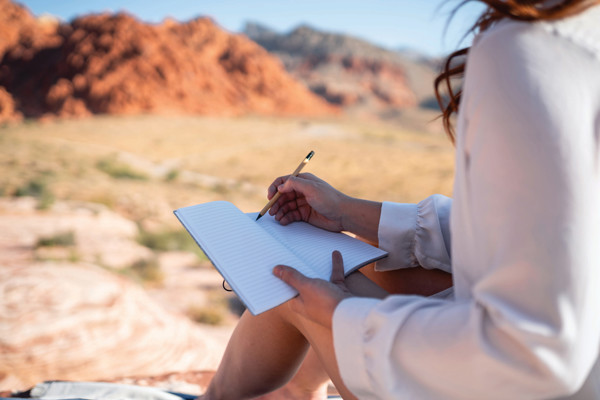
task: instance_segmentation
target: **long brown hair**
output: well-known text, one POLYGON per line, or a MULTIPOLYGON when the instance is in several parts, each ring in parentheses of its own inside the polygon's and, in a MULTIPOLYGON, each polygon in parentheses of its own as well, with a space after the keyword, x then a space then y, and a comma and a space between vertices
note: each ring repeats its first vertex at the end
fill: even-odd
MULTIPOLYGON (((545 0, 464 0, 455 8, 454 12, 467 3, 473 1, 479 1, 486 4, 487 8, 478 19, 468 32, 477 33, 484 31, 499 21, 506 18, 523 21, 554 20, 577 14, 594 5, 600 4, 600 0, 564 0, 550 7, 544 7, 545 0)), ((436 98, 441 109, 444 128, 451 141, 454 143, 455 139, 452 116, 458 112, 462 92, 461 83, 456 81, 461 81, 464 75, 466 58, 469 48, 463 48, 452 53, 447 59, 439 76, 435 79, 434 86, 436 98)))

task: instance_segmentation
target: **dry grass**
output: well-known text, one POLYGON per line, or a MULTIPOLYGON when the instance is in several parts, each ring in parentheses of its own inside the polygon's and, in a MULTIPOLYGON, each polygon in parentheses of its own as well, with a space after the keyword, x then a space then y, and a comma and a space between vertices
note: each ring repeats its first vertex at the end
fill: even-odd
POLYGON ((348 120, 319 120, 247 117, 241 118, 219 118, 184 116, 105 116, 81 120, 68 120, 49 122, 32 122, 0 128, 0 193, 6 196, 15 195, 29 182, 43 180, 46 188, 58 199, 82 200, 102 203, 141 223, 147 222, 152 226, 178 226, 171 212, 175 208, 218 199, 230 200, 246 211, 255 211, 263 206, 267 186, 277 176, 291 172, 310 149, 317 153, 306 170, 320 176, 350 195, 377 200, 416 202, 432 193, 450 194, 453 174, 453 150, 444 135, 411 131, 380 123, 348 120), (98 165, 106 160, 145 175, 145 180, 120 179, 99 169, 98 165))
MULTIPOLYGON (((305 170, 320 176, 350 195, 377 200, 416 202, 433 193, 451 194, 453 172, 453 148, 442 134, 412 131, 381 123, 347 120, 318 120, 248 117, 231 119, 202 117, 134 116, 124 117, 108 116, 87 119, 46 122, 32 122, 0 128, 0 196, 34 196, 41 213, 52 212, 52 201, 78 200, 103 204, 137 223, 140 229, 138 242, 154 251, 154 257, 145 258, 119 271, 148 288, 160 288, 168 277, 159 262, 160 253, 167 251, 193 251, 204 257, 173 215, 173 209, 213 200, 230 200, 245 212, 258 211, 265 203, 266 188, 276 176, 290 173, 311 149, 317 153, 305 170)), ((186 311, 196 321, 218 325, 230 322, 240 309, 239 302, 225 303, 235 297, 223 297, 222 289, 217 288, 218 295, 186 311)), ((60 232, 38 243, 34 256, 36 260, 79 260, 72 233, 60 232)))
POLYGON ((221 308, 209 307, 190 307, 187 313, 190 319, 198 323, 212 325, 219 325, 223 324, 225 320, 226 310, 221 308))

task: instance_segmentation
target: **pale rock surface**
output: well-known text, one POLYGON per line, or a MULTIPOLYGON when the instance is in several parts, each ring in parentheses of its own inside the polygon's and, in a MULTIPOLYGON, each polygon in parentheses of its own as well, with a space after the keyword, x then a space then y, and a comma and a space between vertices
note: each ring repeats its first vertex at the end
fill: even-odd
POLYGON ((199 327, 182 315, 167 312, 138 286, 101 268, 89 264, 51 263, 46 262, 23 267, 0 267, 0 390, 25 389, 41 381, 53 379, 74 380, 96 380, 139 375, 153 376, 173 371, 186 371, 217 368, 230 328, 199 327))
MULTIPOLYGON (((30 197, 0 198, 0 259, 0 265, 13 265, 29 261, 36 256, 36 247, 39 240, 70 232, 74 235, 75 245, 73 257, 83 261, 91 262, 114 268, 126 267, 137 261, 151 256, 151 251, 135 242, 135 238, 139 232, 135 223, 122 217, 99 204, 75 202, 58 202, 49 210, 37 210, 37 200, 30 197)), ((41 250, 37 255, 42 258, 48 257, 41 250)))
MULTIPOLYGON (((149 255, 150 250, 136 243, 137 225, 100 205, 74 202, 57 202, 48 210, 37 210, 37 199, 29 197, 0 198, 0 390, 24 390, 44 380, 122 380, 132 376, 162 376, 172 383, 175 371, 187 376, 194 371, 215 370, 235 323, 220 327, 195 324, 183 314, 190 304, 206 306, 207 301, 202 291, 219 289, 221 281, 213 268, 198 268, 198 260, 187 253, 166 253, 159 256, 159 263, 165 275, 163 285, 153 288, 150 294, 132 281, 114 273, 108 265, 121 266, 149 255), (74 232, 75 243, 71 246, 78 256, 73 261, 59 251, 52 257, 51 247, 40 253, 39 239, 69 231, 74 232), (103 267, 97 265, 95 260, 102 260, 103 267)), ((205 376, 197 371, 194 376, 205 376)))

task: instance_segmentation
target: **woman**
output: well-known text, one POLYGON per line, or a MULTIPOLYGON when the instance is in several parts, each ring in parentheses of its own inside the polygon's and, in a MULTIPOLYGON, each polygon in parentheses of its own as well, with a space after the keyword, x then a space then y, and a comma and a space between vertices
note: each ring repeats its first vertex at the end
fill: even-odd
POLYGON ((416 205, 368 202, 347 197, 310 174, 285 181, 279 177, 269 189, 269 198, 278 190, 284 193, 271 211, 284 224, 301 219, 330 230, 347 230, 376 242, 391 255, 377 267, 382 270, 423 266, 453 273, 453 293, 432 297, 383 294, 360 274, 344 279, 340 270, 343 260, 337 252, 332 255, 332 282, 308 279, 289 267, 277 266, 273 272, 300 292, 298 297, 258 317, 243 316, 205 398, 251 398, 275 389, 291 380, 309 345, 344 398, 375 399, 467 399, 600 398, 600 368, 598 360, 600 337, 600 86, 600 1, 485 0, 488 10, 475 25, 478 34, 468 53, 466 68, 448 62, 438 84, 447 82, 451 100, 444 108, 444 124, 453 139, 451 116, 458 108, 454 201, 436 195, 416 205), (463 93, 453 93, 449 80, 465 71, 463 93), (355 291, 372 297, 357 297, 355 291))

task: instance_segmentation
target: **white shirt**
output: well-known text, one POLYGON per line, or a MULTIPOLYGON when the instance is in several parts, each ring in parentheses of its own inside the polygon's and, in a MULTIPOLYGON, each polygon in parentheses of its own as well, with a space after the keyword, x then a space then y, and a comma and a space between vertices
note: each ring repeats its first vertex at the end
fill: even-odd
POLYGON ((409 267, 417 264, 453 272, 454 297, 449 299, 396 295, 382 300, 359 298, 344 299, 335 310, 333 321, 334 344, 341 375, 348 388, 360 399, 518 399, 563 398, 577 392, 573 398, 600 399, 600 369, 598 361, 600 342, 600 7, 596 6, 583 14, 560 21, 527 23, 505 20, 478 37, 470 50, 457 131, 454 201, 436 195, 416 205, 385 203, 382 209, 379 234, 380 246, 390 252, 388 259, 377 266, 381 269, 409 267))

